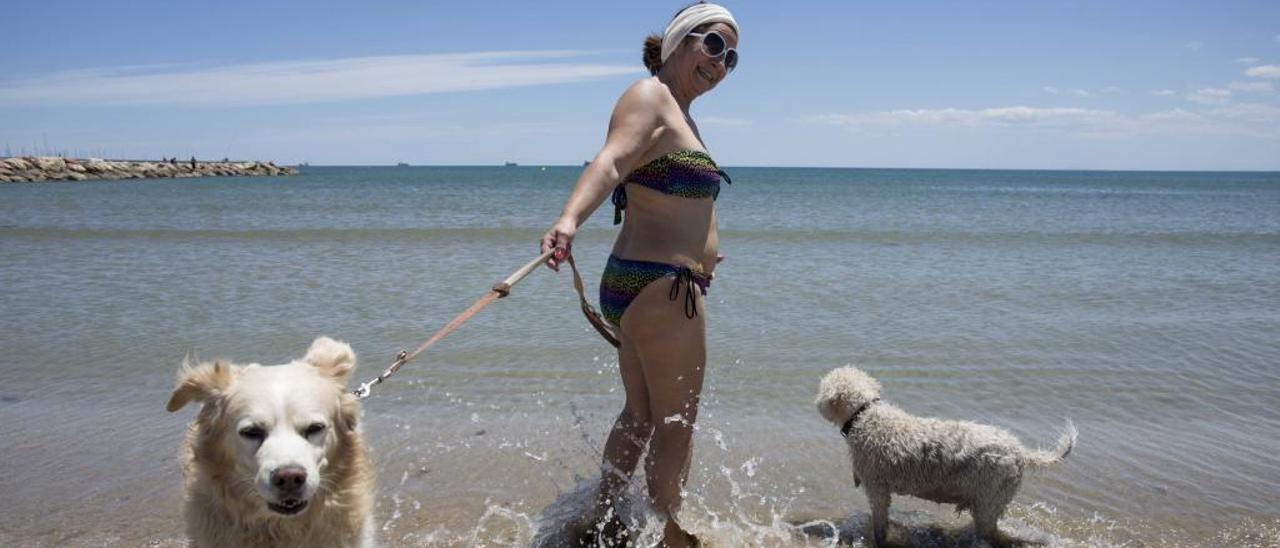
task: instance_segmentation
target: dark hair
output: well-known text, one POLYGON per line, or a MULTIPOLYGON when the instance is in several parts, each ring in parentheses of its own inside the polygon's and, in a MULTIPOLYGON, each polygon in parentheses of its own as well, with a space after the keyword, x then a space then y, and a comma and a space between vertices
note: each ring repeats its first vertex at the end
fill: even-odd
POLYGON ((657 75, 662 66, 661 54, 662 44, 662 37, 657 34, 651 34, 644 39, 643 60, 645 66, 652 75, 657 75))
MULTIPOLYGON (((645 66, 652 75, 657 75, 661 68, 663 63, 661 55, 663 37, 655 33, 646 37, 644 42, 642 59, 645 66)), ((682 8, 673 15, 672 20, 679 16, 679 14, 691 7, 704 3, 704 1, 698 1, 682 8)), ((695 31, 699 30, 703 27, 708 25, 700 25, 695 31)))

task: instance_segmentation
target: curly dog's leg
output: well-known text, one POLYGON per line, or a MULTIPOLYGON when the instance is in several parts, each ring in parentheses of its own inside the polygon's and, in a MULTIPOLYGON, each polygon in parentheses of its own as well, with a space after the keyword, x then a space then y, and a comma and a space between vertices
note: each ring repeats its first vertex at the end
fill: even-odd
POLYGON ((1009 540, 998 531, 998 519, 1004 512, 1012 497, 1012 493, 1002 493, 999 497, 993 500, 976 501, 971 510, 974 521, 975 531, 978 537, 986 541, 996 548, 1010 546, 1009 540))
POLYGON ((888 512, 891 501, 891 493, 889 489, 878 486, 867 484, 866 493, 872 514, 872 529, 875 546, 884 546, 887 538, 888 528, 888 512))

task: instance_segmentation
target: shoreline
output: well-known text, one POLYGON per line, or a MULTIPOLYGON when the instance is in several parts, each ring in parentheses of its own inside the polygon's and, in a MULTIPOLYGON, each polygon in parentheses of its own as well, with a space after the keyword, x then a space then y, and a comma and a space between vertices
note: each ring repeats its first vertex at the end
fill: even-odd
POLYGON ((20 183, 54 181, 73 181, 232 176, 284 176, 297 175, 297 168, 277 166, 271 161, 183 161, 107 160, 95 158, 81 159, 74 158, 25 156, 21 157, 0 157, 0 183, 20 183))

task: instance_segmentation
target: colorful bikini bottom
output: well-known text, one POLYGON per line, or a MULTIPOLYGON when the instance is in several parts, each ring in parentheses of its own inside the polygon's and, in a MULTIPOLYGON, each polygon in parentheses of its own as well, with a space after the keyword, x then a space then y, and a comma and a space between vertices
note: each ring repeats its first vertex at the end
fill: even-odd
POLYGON ((686 287, 684 304, 686 317, 691 319, 697 316, 696 301, 693 291, 696 286, 705 297, 710 280, 708 276, 689 267, 657 262, 630 260, 610 255, 601 280, 600 291, 601 312, 606 320, 618 327, 627 308, 640 292, 652 282, 668 277, 673 277, 668 299, 675 301, 679 296, 681 284, 686 287))

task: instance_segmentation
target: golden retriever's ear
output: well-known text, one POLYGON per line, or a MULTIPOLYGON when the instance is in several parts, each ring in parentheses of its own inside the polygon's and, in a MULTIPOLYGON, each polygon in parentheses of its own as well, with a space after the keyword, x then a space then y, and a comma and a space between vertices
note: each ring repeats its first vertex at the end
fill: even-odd
POLYGON ((172 412, 177 411, 193 400, 202 402, 207 402, 219 396, 229 388, 234 380, 235 366, 219 361, 202 364, 193 368, 185 361, 179 375, 179 380, 166 406, 167 411, 172 412))
POLYGON ((350 432, 356 430, 359 418, 359 398, 353 394, 347 393, 343 393, 340 397, 339 404, 337 422, 341 427, 350 432))
POLYGON ((344 384, 354 370, 356 362, 356 357, 350 346, 346 343, 337 341, 328 337, 323 336, 315 339, 303 360, 311 364, 335 379, 344 384))

